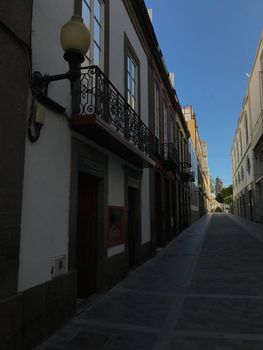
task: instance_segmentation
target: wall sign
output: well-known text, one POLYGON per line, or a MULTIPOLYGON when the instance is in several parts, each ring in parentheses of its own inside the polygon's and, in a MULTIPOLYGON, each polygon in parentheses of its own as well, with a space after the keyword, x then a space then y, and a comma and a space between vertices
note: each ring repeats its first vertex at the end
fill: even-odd
POLYGON ((109 209, 109 217, 108 238, 108 243, 109 247, 110 247, 124 243, 124 207, 110 206, 109 209))

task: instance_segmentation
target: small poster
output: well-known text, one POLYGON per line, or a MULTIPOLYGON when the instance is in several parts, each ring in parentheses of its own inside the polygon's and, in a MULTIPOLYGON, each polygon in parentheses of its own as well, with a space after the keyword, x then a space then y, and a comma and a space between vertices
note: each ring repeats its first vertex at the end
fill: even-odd
POLYGON ((110 247, 116 245, 124 243, 124 207, 110 206, 109 209, 109 245, 110 247))

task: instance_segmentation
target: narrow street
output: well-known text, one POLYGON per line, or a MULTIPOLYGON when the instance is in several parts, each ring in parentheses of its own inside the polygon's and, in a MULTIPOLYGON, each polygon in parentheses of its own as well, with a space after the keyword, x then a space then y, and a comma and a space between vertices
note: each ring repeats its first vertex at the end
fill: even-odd
POLYGON ((71 349, 88 350, 102 349, 113 350, 145 350, 149 349, 160 350, 168 349, 189 350, 220 349, 239 349, 246 350, 263 348, 263 225, 256 224, 229 214, 212 214, 204 217, 188 228, 156 256, 132 272, 122 281, 106 294, 98 298, 94 304, 44 343, 36 349, 47 350, 71 349))

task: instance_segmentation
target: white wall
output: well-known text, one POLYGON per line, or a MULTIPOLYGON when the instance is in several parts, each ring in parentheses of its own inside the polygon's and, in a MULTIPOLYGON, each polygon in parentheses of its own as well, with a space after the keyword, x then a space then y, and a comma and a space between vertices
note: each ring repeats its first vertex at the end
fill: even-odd
POLYGON ((109 155, 109 162, 108 183, 108 205, 111 206, 119 206, 124 207, 125 202, 124 199, 124 176, 123 163, 125 162, 118 157, 113 155, 109 155))
MULTIPOLYGON (((123 96, 125 95, 124 90, 124 84, 126 76, 124 76, 124 34, 125 32, 140 62, 140 89, 141 93, 140 100, 140 116, 146 125, 148 125, 149 116, 148 115, 148 62, 147 57, 125 8, 122 0, 115 0, 110 2, 110 18, 115 18, 119 20, 110 20, 110 40, 109 47, 110 51, 109 74, 110 79, 123 96)), ((142 186, 142 191, 141 195, 142 199, 142 243, 150 241, 150 209, 149 186, 149 171, 145 169, 143 173, 142 186)), ((119 190, 120 186, 123 184, 117 174, 118 172, 115 164, 111 169, 111 173, 115 174, 115 178, 109 179, 109 184, 113 185, 113 181, 118 184, 118 190, 109 192, 109 205, 114 205, 114 203, 121 203, 121 194, 119 190)))
MULTIPOLYGON (((19 273, 19 291, 29 288, 49 280, 51 276, 52 258, 61 255, 67 255, 68 249, 68 226, 69 204, 70 174, 70 160, 71 140, 70 131, 66 122, 62 116, 45 109, 46 120, 41 132, 40 139, 35 143, 26 142, 24 183, 22 213, 19 273)), ((33 71, 38 70, 43 73, 54 74, 67 71, 67 65, 63 59, 63 53, 59 43, 59 35, 61 26, 71 18, 74 6, 73 0, 39 1, 34 1, 32 31, 32 49, 33 71)), ((70 107, 70 89, 67 81, 58 83, 50 83, 49 96, 68 108, 70 107)))
POLYGON ((254 66, 252 71, 250 80, 249 85, 249 94, 250 98, 251 114, 252 128, 252 132, 255 127, 261 111, 260 92, 260 86, 259 75, 260 69, 261 71, 263 67, 260 66, 260 56, 262 52, 263 48, 263 45, 261 40, 261 43, 259 47, 258 54, 255 60, 254 66))
MULTIPOLYGON (((233 144, 233 147, 236 148, 237 141, 239 144, 239 152, 240 150, 239 133, 242 132, 243 148, 243 152, 241 156, 237 159, 237 163, 233 167, 233 184, 234 182, 233 193, 234 197, 239 193, 246 187, 253 182, 254 178, 254 165, 253 150, 251 145, 256 141, 255 139, 256 133, 259 129, 259 125, 258 121, 260 116, 262 105, 261 107, 260 94, 260 86, 259 73, 262 69, 260 62, 260 58, 262 54, 263 47, 262 40, 262 35, 259 45, 253 66, 250 79, 248 85, 247 98, 243 105, 243 109, 241 113, 236 132, 235 137, 233 144), (244 170, 244 180, 236 185, 236 179, 239 171, 241 174, 241 165, 244 170), (247 115, 248 121, 248 143, 246 143, 245 130, 245 115, 247 115), (247 156, 250 160, 250 174, 248 174, 247 169, 247 156)), ((234 164, 234 159, 232 154, 232 164, 234 164)))
POLYGON ((130 42, 140 61, 140 69, 141 111, 140 116, 147 126, 148 124, 148 63, 146 55, 125 8, 122 0, 115 0, 110 2, 110 17, 111 19, 115 18, 119 20, 110 20, 110 43, 109 47, 110 51, 110 60, 109 64, 110 68, 109 76, 111 81, 121 93, 124 96, 124 74, 124 32, 125 32, 130 42))
MULTIPOLYGON (((32 144, 27 140, 26 144, 24 186, 23 196, 19 274, 19 292, 51 279, 52 258, 68 254, 68 229, 70 185, 71 147, 71 133, 65 120, 60 116, 45 109, 46 120, 42 130, 40 138, 36 143, 32 144)), ((74 0, 35 0, 33 10, 32 35, 32 49, 33 71, 37 70, 44 74, 55 74, 67 72, 68 67, 63 58, 63 52, 60 46, 59 37, 61 26, 69 20, 74 11, 74 0)), ((124 33, 125 31, 140 61, 141 79, 141 118, 148 125, 148 65, 147 58, 128 16, 121 0, 110 1, 110 16, 119 20, 110 20, 110 79, 115 84, 122 94, 124 94, 124 33)), ((124 172, 122 166, 126 161, 109 154, 109 184, 108 205, 124 206, 124 172)), ((70 87, 68 81, 50 83, 49 96, 62 105, 70 112, 70 87)), ((143 197, 142 210, 144 218, 142 223, 143 235, 143 242, 150 240, 149 195, 145 192, 148 187, 149 176, 147 172, 143 181, 143 197)), ((124 250, 124 245, 108 249, 108 257, 117 254, 124 250)))
MULTIPOLYGON (((124 179, 123 160, 111 154, 109 157, 109 161, 108 184, 108 206, 119 206, 124 207, 125 203, 124 192, 124 179)), ((121 253, 125 251, 125 244, 121 244, 107 249, 107 256, 110 257, 117 254, 121 253)))

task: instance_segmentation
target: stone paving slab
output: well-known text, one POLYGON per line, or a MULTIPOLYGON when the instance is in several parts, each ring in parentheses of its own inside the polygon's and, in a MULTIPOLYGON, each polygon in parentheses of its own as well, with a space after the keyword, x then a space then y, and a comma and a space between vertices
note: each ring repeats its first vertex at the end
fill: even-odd
POLYGON ((150 295, 137 293, 133 293, 129 291, 117 291, 113 290, 109 294, 93 307, 80 315, 80 318, 112 322, 123 324, 122 323, 158 328, 162 325, 173 303, 175 297, 171 297, 158 295, 150 295))
POLYGON ((181 311, 181 315, 176 325, 176 330, 178 329, 204 331, 238 333, 263 334, 263 299, 231 298, 220 298, 201 297, 195 296, 197 297, 186 297, 183 307, 181 311))
POLYGON ((262 244, 244 229, 236 224, 229 216, 224 216, 224 226, 220 221, 220 217, 214 218, 209 228, 209 234, 204 243, 195 272, 191 287, 191 292, 202 293, 228 294, 263 295, 263 269, 258 267, 263 266, 262 244))
POLYGON ((221 350, 263 350, 263 240, 259 239, 262 226, 251 225, 247 222, 241 222, 238 218, 223 214, 213 214, 203 218, 187 229, 156 256, 131 273, 106 294, 102 296, 90 307, 39 347, 38 350, 101 350, 105 349, 110 350, 208 350, 212 349, 221 350))
POLYGON ((179 336, 174 336, 170 344, 168 349, 171 350, 212 350, 210 349, 217 350, 262 350, 262 341, 249 340, 235 339, 226 339, 210 338, 208 334, 204 337, 194 337, 189 334, 185 337, 179 336))

